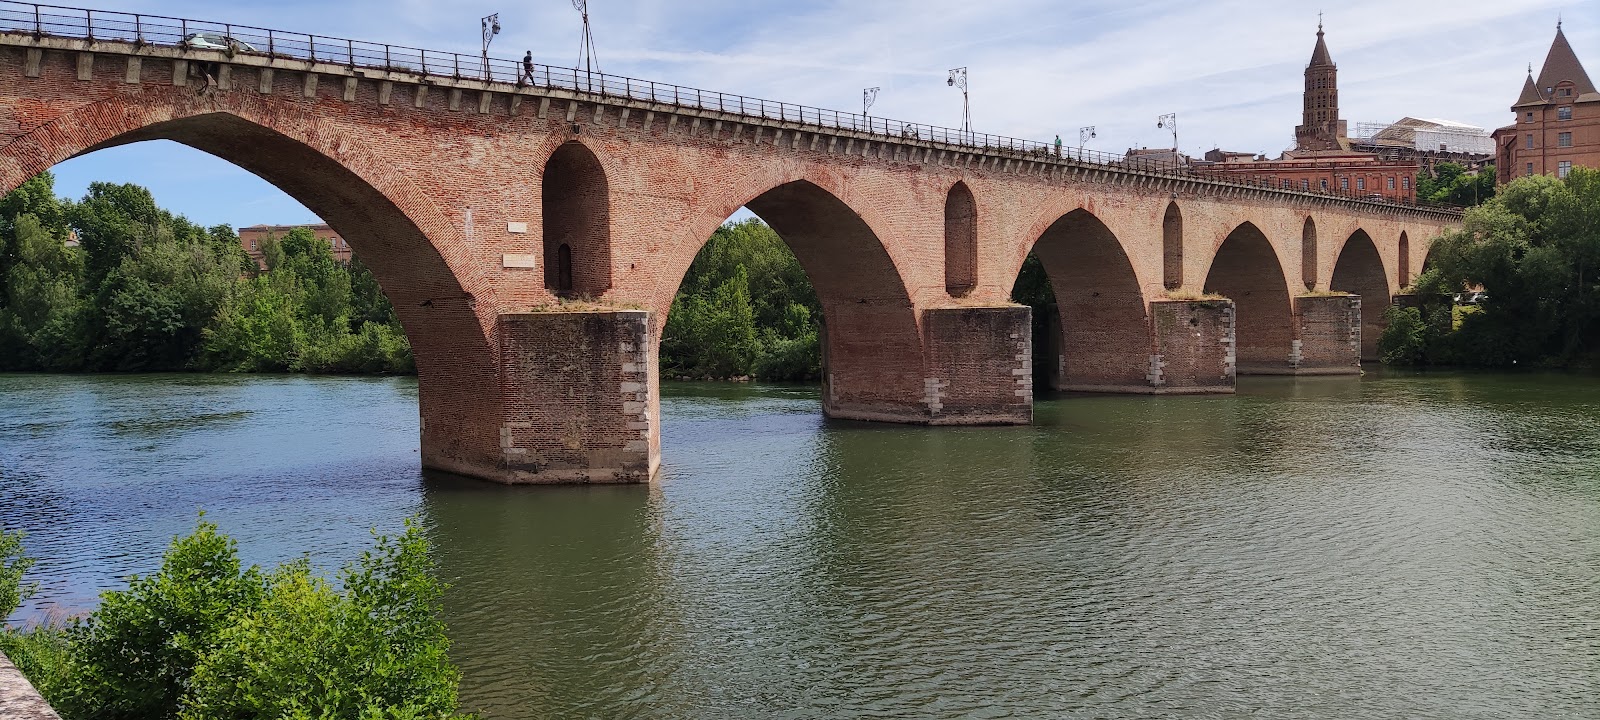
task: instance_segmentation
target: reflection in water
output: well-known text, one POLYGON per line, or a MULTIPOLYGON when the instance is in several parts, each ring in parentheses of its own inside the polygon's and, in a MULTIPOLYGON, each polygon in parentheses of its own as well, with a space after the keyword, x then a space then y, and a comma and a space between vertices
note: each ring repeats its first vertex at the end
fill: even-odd
POLYGON ((318 559, 347 558, 406 515, 421 512, 451 585, 446 609, 468 706, 492 717, 1095 717, 1187 716, 1430 717, 1600 717, 1600 432, 1600 387, 1576 377, 1376 374, 1360 378, 1252 379, 1233 397, 1056 397, 1041 401, 1033 428, 920 428, 823 421, 812 389, 682 384, 665 388, 665 476, 657 487, 503 488, 416 470, 414 386, 403 380, 268 378, 68 378, 0 376, 0 521, 27 529, 51 598, 80 607, 121 573, 152 568, 167 537, 192 525, 194 507, 208 507, 253 560, 277 561, 315 547, 318 559))

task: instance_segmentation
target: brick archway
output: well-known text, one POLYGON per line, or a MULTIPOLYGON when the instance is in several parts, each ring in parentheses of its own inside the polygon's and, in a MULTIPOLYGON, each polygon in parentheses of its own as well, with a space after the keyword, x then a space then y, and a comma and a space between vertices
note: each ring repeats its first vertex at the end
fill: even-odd
MULTIPOLYGON (((704 233, 682 243, 656 293, 657 328, 663 328, 673 299, 693 259, 719 224, 738 207, 746 207, 774 229, 797 258, 816 291, 824 315, 824 409, 830 416, 872 420, 908 420, 906 397, 919 397, 924 379, 922 343, 917 314, 895 262, 867 220, 816 179, 792 179, 751 192, 714 222, 704 233)), ((659 332, 652 339, 659 346, 659 332)), ((707 211, 716 216, 717 207, 707 211)))
POLYGON ((421 452, 425 467, 471 472, 498 459, 499 449, 494 442, 501 396, 494 330, 497 314, 494 287, 468 252, 462 229, 440 213, 429 198, 400 173, 385 166, 356 139, 307 114, 297 106, 263 97, 197 95, 192 89, 144 86, 52 118, 0 149, 0 191, 8 191, 62 161, 98 150, 147 140, 168 139, 208 153, 250 171, 296 199, 336 229, 371 270, 395 308, 416 355, 422 425, 421 452))
POLYGON ((1255 224, 1246 222, 1239 225, 1222 240, 1213 257, 1205 279, 1204 292, 1221 294, 1234 301, 1236 309, 1236 346, 1238 373, 1246 374, 1288 369, 1294 339, 1293 312, 1288 285, 1281 261, 1273 245, 1255 224))
POLYGON ((1058 389, 1086 391, 1126 391, 1144 386, 1150 351, 1150 340, 1145 299, 1134 269, 1119 239, 1097 216, 1081 207, 1060 217, 1039 235, 1030 252, 1041 260, 1056 299, 1059 314, 1060 346, 1058 389))
POLYGON ((1389 287, 1381 256, 1375 244, 1365 231, 1358 229, 1344 242, 1335 264, 1329 287, 1332 291, 1349 293, 1361 297, 1361 360, 1374 361, 1378 359, 1378 340, 1384 328, 1384 314, 1391 303, 1389 287))

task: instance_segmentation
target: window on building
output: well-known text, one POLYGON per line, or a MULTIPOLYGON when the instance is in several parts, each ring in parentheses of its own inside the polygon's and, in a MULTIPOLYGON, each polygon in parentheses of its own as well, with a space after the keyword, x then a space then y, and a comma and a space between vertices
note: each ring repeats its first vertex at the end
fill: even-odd
POLYGON ((1526 134, 1526 149, 1534 149, 1534 134, 1526 134))
POLYGON ((1283 189, 1292 189, 1292 180, 1288 179, 1284 179, 1282 182, 1283 189))
POLYGON ((1564 160, 1558 162, 1558 167, 1557 178, 1566 178, 1570 172, 1572 167, 1571 161, 1564 160))
POLYGON ((1560 121, 1568 121, 1572 119, 1572 110, 1571 106, 1562 106, 1557 108, 1557 119, 1560 121))
POLYGON ((1339 180, 1340 191, 1349 191, 1349 178, 1345 177, 1341 177, 1339 180))
POLYGON ((1409 177, 1403 177, 1402 180, 1402 188, 1408 192, 1411 188, 1411 181, 1409 177))
POLYGON ((250 243, 250 250, 254 251, 258 250, 258 241, 253 239, 252 239, 250 243))
POLYGON ((1561 97, 1572 97, 1572 88, 1560 88, 1557 94, 1561 97))
POLYGON ((1534 163, 1530 162, 1526 164, 1525 175, 1530 177, 1534 175, 1534 163))
POLYGON ((1360 191, 1366 191, 1366 178, 1357 178, 1357 189, 1360 191))
POLYGON ((1558 147, 1572 147, 1572 132, 1563 132, 1558 134, 1558 147))
POLYGON ((1396 187, 1396 179, 1392 176, 1387 178, 1387 189, 1393 191, 1396 187))
POLYGON ((1327 191, 1329 187, 1328 179, 1320 179, 1320 189, 1323 191, 1327 191))
POLYGON ((1310 189, 1309 179, 1301 179, 1301 190, 1306 191, 1310 189))

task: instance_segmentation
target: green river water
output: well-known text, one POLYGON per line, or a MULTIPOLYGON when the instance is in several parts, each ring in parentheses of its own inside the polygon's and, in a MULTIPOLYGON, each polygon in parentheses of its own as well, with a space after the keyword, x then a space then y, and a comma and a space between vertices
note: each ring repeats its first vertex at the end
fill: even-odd
POLYGON ((446 610, 467 708, 490 718, 1600 718, 1600 380, 1566 375, 1378 374, 1358 378, 1242 379, 1235 397, 1061 397, 1040 399, 1032 428, 929 428, 825 421, 814 388, 672 384, 663 387, 663 477, 653 487, 505 488, 420 471, 414 380, 177 375, 107 376, 0 375, 0 525, 26 530, 42 593, 14 619, 84 611, 129 573, 152 571, 169 539, 192 528, 199 509, 239 540, 246 559, 269 564, 305 554, 331 568, 370 545, 370 529, 391 530, 419 515, 451 585, 446 610))

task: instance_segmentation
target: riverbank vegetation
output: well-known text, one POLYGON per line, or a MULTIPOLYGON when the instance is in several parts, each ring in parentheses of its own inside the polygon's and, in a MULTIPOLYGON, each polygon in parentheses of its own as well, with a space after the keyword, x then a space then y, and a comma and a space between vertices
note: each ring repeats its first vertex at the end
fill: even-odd
MULTIPOLYGON (((328 718, 403 720, 452 717, 458 710, 459 671, 446 658, 448 643, 440 616, 443 586, 436 578, 428 543, 414 523, 398 538, 378 537, 374 548, 342 570, 336 583, 321 578, 304 559, 269 570, 241 565, 235 542, 203 519, 192 534, 174 540, 155 574, 130 579, 127 588, 103 593, 99 608, 86 617, 45 623, 29 629, 0 628, 0 646, 65 720, 328 718)), ((30 562, 21 552, 18 535, 0 532, 0 619, 10 615, 30 590, 19 583, 30 562)))
POLYGON ((1460 164, 1449 162, 1441 162, 1423 170, 1418 174, 1416 182, 1416 196, 1418 200, 1466 207, 1479 205, 1492 199, 1496 193, 1496 169, 1492 163, 1487 163, 1475 173, 1470 173, 1460 164))
POLYGON ((259 271, 229 226, 204 228, 159 207, 146 188, 96 182, 79 202, 56 197, 51 176, 46 172, 0 199, 0 371, 117 372, 198 370, 343 373, 412 372, 414 365, 404 333, 371 273, 358 262, 337 263, 328 244, 303 229, 266 244, 267 272, 259 271))
POLYGON ((801 265, 775 231, 757 219, 727 223, 716 230, 689 267, 672 307, 661 342, 660 361, 662 376, 702 379, 758 378, 763 380, 792 381, 819 379, 821 370, 821 307, 814 290, 801 265))
POLYGON ((1415 303, 1391 306, 1379 348, 1384 362, 1401 365, 1592 367, 1600 360, 1600 171, 1575 167, 1564 180, 1546 176, 1523 177, 1501 188, 1493 199, 1467 211, 1461 229, 1446 233, 1433 244, 1427 264, 1412 288, 1415 303), (1469 289, 1479 289, 1487 297, 1470 313, 1457 313, 1453 296, 1469 289))

